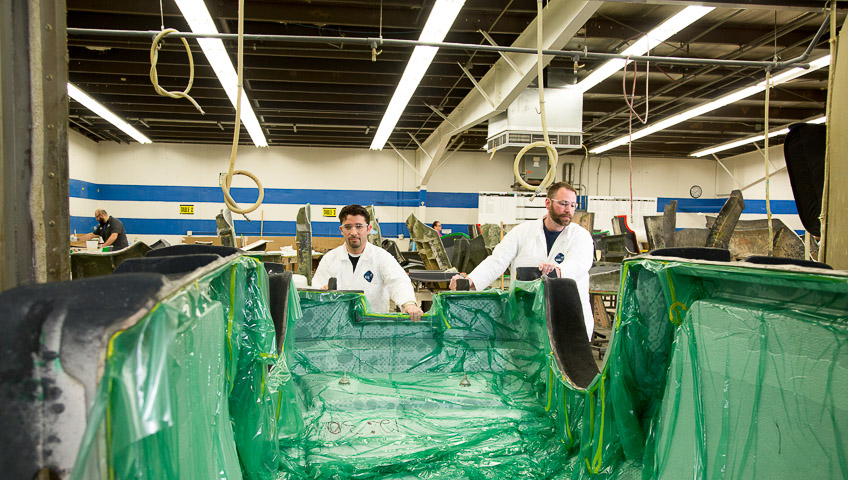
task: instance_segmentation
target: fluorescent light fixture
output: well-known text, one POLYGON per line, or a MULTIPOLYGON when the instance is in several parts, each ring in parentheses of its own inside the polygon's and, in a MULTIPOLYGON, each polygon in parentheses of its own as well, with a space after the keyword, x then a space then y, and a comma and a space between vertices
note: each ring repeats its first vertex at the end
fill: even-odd
MULTIPOLYGON (((438 50, 438 47, 422 46, 416 46, 378 128, 370 148, 372 150, 382 150, 417 87, 427 70, 438 50)), ((442 42, 450 29, 464 3, 464 0, 437 0, 429 16, 418 41, 425 42, 442 42)))
POLYGON ((67 88, 69 96, 112 124, 137 141, 142 144, 149 144, 153 142, 150 139, 115 114, 103 105, 95 100, 76 86, 69 82, 67 88))
MULTIPOLYGON (((643 55, 672 36, 696 21, 714 9, 714 7, 688 6, 639 39, 632 45, 622 52, 623 55, 630 55, 634 56, 643 55)), ((624 59, 613 59, 605 63, 596 69, 578 84, 584 93, 618 71, 631 62, 624 59)))
MULTIPOLYGON (((764 140, 766 135, 760 135, 726 143, 694 152, 689 156, 698 157, 702 157, 748 144, 764 140)), ((771 138, 777 136, 789 134, 789 128, 783 128, 769 133, 767 137, 771 138)), ((808 121, 806 123, 818 124, 826 121, 826 116, 822 116, 808 121)))
MULTIPOLYGON (((590 150, 591 153, 599 154, 627 143, 632 140, 636 140, 670 127, 682 122, 759 93, 765 91, 766 83, 763 81, 755 85, 743 88, 718 98, 712 101, 680 113, 637 131, 630 136, 626 135, 590 150)), ((771 78, 773 86, 777 85, 817 70, 830 64, 830 54, 810 62, 810 69, 793 68, 771 78)))
MULTIPOLYGON (((216 74, 233 106, 236 106, 238 87, 238 77, 235 69, 221 39, 213 38, 198 38, 197 40, 209 62, 216 74)), ((175 0, 181 12, 187 21, 192 31, 199 34, 215 34, 219 33, 209 13, 203 0, 175 0)), ((262 129, 245 92, 242 89, 241 108, 241 120, 256 147, 267 147, 268 145, 262 129)))

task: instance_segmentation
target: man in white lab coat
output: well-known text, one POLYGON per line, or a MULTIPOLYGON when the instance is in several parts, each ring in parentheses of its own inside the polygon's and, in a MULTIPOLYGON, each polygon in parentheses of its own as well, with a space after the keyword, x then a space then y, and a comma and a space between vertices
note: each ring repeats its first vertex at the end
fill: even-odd
MULTIPOLYGON (((543 219, 524 222, 512 229, 495 248, 492 254, 481 263, 467 276, 471 289, 481 290, 486 288, 511 265, 510 272, 511 278, 515 279, 516 267, 539 267, 543 276, 555 270, 557 277, 571 278, 576 281, 582 305, 588 338, 591 339, 594 325, 589 298, 589 272, 594 260, 594 244, 591 234, 581 226, 571 222, 576 206, 577 195, 573 187, 565 182, 558 182, 549 187, 545 201, 547 214, 543 219)), ((451 279, 450 288, 455 291, 457 280, 464 275, 456 275, 451 279)))
POLYGON ((393 256, 383 249, 368 243, 367 237, 371 229, 369 212, 362 206, 354 204, 343 208, 339 215, 341 232, 344 238, 344 244, 328 252, 321 260, 312 281, 312 285, 326 289, 330 278, 335 277, 338 283, 338 288, 346 290, 362 290, 373 312, 378 313, 389 313, 389 301, 390 297, 414 321, 420 320, 422 312, 415 299, 415 294, 409 277, 393 256))

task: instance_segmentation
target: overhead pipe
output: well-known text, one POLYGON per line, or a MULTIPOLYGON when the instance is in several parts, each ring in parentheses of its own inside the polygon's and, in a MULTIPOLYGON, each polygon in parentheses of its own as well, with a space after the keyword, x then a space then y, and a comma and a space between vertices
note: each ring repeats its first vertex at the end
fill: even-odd
MULTIPOLYGON (((816 43, 826 29, 826 20, 802 56, 785 61, 764 61, 730 60, 702 58, 668 57, 648 55, 629 55, 610 53, 590 52, 584 48, 583 50, 542 50, 542 54, 559 57, 567 57, 576 60, 587 58, 604 60, 615 59, 626 59, 664 64, 689 65, 712 65, 760 68, 775 70, 793 66, 801 68, 809 68, 809 63, 802 63, 810 54, 816 43)), ((328 37, 316 36, 243 34, 244 40, 267 42, 351 44, 368 46, 374 48, 378 46, 402 46, 406 47, 429 46, 447 49, 516 53, 538 55, 539 51, 532 48, 446 42, 425 42, 414 40, 375 38, 328 37)), ((153 30, 144 31, 132 30, 67 28, 67 35, 89 36, 140 37, 152 39, 161 32, 153 30)), ((217 38, 225 40, 238 40, 238 34, 208 34, 188 32, 175 32, 168 36, 180 38, 217 38)))
MULTIPOLYGON (((827 29, 828 25, 828 21, 832 13, 827 13, 826 17, 811 41, 802 55, 786 61, 780 62, 774 62, 773 70, 779 70, 791 65, 795 65, 806 60, 811 54, 813 49, 823 35, 823 34, 827 29)), ((802 67, 807 69, 808 67, 802 67)), ((833 35, 832 31, 831 35, 833 35)))

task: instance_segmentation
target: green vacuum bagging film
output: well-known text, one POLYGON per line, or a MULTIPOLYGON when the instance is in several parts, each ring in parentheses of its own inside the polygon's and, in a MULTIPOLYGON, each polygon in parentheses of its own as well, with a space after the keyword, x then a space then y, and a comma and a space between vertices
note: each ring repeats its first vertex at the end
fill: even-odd
POLYGON ((417 324, 400 314, 371 314, 361 293, 288 289, 282 345, 278 346, 269 301, 269 277, 259 262, 239 256, 161 301, 134 325, 113 336, 73 477, 120 479, 206 478, 247 479, 509 479, 848 478, 848 276, 823 271, 639 258, 624 262, 617 313, 603 367, 587 388, 579 388, 559 367, 575 360, 551 346, 549 315, 544 282, 520 282, 510 291, 436 293, 432 307, 417 324))

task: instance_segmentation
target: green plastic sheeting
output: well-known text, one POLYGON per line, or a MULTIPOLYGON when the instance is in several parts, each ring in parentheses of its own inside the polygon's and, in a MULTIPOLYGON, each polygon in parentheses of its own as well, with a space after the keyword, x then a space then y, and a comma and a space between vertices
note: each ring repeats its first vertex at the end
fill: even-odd
POLYGON ((303 429, 281 438, 282 457, 281 478, 439 478, 550 477, 559 467, 551 458, 567 459, 555 436, 554 422, 542 404, 548 347, 541 283, 526 284, 511 294, 496 291, 436 295, 433 307, 420 323, 413 323, 401 315, 369 315, 361 294, 337 292, 302 292, 299 299, 303 315, 291 329, 295 337, 292 388, 297 391, 298 408, 303 412, 303 429))
POLYGON ((109 478, 169 479, 186 478, 273 479, 279 462, 276 423, 278 396, 268 384, 268 367, 276 361, 275 333, 268 309, 268 277, 260 262, 242 256, 219 268, 160 302, 133 326, 114 335, 110 340, 106 365, 73 474, 74 479, 109 478))
POLYGON ((371 314, 362 295, 352 292, 289 291, 285 340, 278 358, 268 304, 267 277, 258 262, 241 256, 160 302, 136 324, 112 338, 106 367, 74 474, 75 478, 440 479, 627 479, 848 478, 848 278, 841 273, 643 258, 625 261, 613 337, 601 372, 587 389, 578 389, 559 371, 549 343, 542 281, 518 282, 513 291, 451 292, 435 295, 432 308, 418 324, 401 315, 371 314))
POLYGON ((683 263, 638 258, 625 263, 614 335, 603 371, 585 392, 570 386, 552 362, 548 394, 552 406, 556 405, 560 436, 579 458, 568 475, 572 478, 712 479, 717 478, 848 478, 848 279, 842 274, 811 273, 707 262, 683 263))

